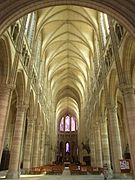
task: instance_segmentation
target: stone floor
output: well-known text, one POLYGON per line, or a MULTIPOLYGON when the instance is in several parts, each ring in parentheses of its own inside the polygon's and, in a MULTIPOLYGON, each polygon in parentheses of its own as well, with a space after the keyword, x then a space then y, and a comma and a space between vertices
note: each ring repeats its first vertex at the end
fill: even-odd
MULTIPOLYGON (((104 179, 103 175, 70 175, 70 173, 68 169, 65 169, 62 175, 21 175, 21 176, 20 180, 104 180, 104 179)), ((133 180, 130 178, 126 178, 124 177, 120 179, 116 179, 119 180, 133 180)), ((0 175, 0 179, 5 179, 4 176, 4 172, 3 175, 1 172, 0 175)), ((108 180, 111 180, 109 179, 113 180, 112 178, 108 178, 108 180)))
MULTIPOLYGON (((65 176, 61 175, 63 176, 55 175, 56 176, 52 175, 43 175, 45 176, 41 176, 31 177, 33 176, 27 177, 21 177, 21 180, 104 180, 104 177, 101 175, 79 175, 81 176, 75 175, 69 175, 65 176)), ((122 179, 116 179, 119 180, 132 180, 129 178, 125 178, 127 179, 120 178, 122 179)), ((108 180, 113 180, 115 179, 108 178, 108 180)))

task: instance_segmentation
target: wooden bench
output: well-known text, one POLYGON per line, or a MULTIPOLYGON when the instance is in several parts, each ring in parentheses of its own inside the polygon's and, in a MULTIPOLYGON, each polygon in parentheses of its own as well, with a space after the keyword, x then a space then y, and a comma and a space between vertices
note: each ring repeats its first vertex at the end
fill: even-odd
POLYGON ((101 174, 101 168, 97 167, 92 167, 92 174, 96 174, 97 175, 101 174))
POLYGON ((91 174, 93 170, 94 169, 90 166, 87 166, 87 172, 91 174))
POLYGON ((62 174, 63 173, 63 169, 64 169, 62 166, 58 165, 52 167, 53 174, 62 174))
POLYGON ((81 164, 80 173, 82 175, 86 175, 87 173, 87 166, 82 166, 81 164))
MULTIPOLYGON (((80 171, 80 168, 79 169, 77 165, 71 165, 69 166, 69 170, 70 170, 71 175, 74 175, 74 174, 79 174, 80 171)), ((79 167, 80 167, 80 166, 79 167)))
POLYGON ((41 167, 32 167, 30 170, 30 174, 35 174, 33 175, 41 174, 41 167))
POLYGON ((49 175, 58 174, 62 174, 64 169, 64 166, 62 165, 46 165, 42 167, 42 173, 45 173, 49 175))
POLYGON ((42 167, 42 173, 44 173, 50 175, 52 174, 52 166, 50 165, 46 165, 42 167))
POLYGON ((70 165, 69 167, 71 175, 86 175, 87 173, 87 166, 85 166, 79 165, 81 166, 77 165, 70 165))

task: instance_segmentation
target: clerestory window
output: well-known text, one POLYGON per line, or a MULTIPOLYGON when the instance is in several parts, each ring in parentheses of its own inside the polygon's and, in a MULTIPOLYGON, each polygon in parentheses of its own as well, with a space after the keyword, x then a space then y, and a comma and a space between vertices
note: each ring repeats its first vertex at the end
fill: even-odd
POLYGON ((61 131, 68 132, 72 131, 72 132, 77 130, 77 123, 75 119, 75 117, 67 115, 66 116, 61 118, 59 126, 59 130, 61 131))

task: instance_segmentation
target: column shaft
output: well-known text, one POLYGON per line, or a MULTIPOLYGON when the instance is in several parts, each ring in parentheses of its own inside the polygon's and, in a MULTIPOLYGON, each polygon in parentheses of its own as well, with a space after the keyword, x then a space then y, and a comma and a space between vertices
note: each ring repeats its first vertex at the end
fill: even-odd
POLYGON ((119 177, 120 175, 120 169, 119 160, 122 159, 122 155, 121 144, 120 135, 118 122, 117 115, 117 108, 114 106, 110 106, 109 108, 108 106, 109 118, 109 124, 110 128, 109 126, 111 141, 111 148, 110 146, 112 154, 113 168, 114 177, 119 177))
POLYGON ((101 142, 100 129, 98 126, 96 126, 95 131, 96 145, 96 153, 97 167, 103 167, 102 158, 102 151, 101 142))
POLYGON ((95 167, 96 165, 96 161, 95 148, 95 140, 94 136, 95 138, 94 133, 91 133, 91 145, 90 143, 91 151, 91 166, 95 167))
POLYGON ((47 134, 45 137, 45 164, 48 164, 49 162, 49 138, 47 134))
POLYGON ((31 164, 31 159, 32 147, 33 133, 33 122, 34 124, 33 120, 28 120, 27 130, 26 141, 24 151, 24 157, 23 168, 27 171, 29 171, 31 164))
POLYGON ((12 179, 19 178, 20 174, 20 156, 22 141, 23 130, 24 124, 24 116, 26 111, 26 107, 22 106, 18 106, 17 109, 16 119, 14 132, 12 144, 11 149, 10 160, 9 165, 9 169, 7 175, 7 179, 12 179))
POLYGON ((44 163, 44 149, 45 141, 44 143, 45 138, 45 134, 44 129, 41 133, 41 143, 40 156, 40 165, 43 165, 44 163))
POLYGON ((106 122, 101 122, 101 133, 102 145, 103 159, 103 164, 107 163, 109 167, 111 165, 110 160, 109 146, 108 139, 107 125, 106 122))
POLYGON ((135 129, 134 131, 135 123, 135 98, 134 89, 131 87, 126 87, 122 89, 124 101, 125 111, 126 117, 125 119, 126 131, 128 139, 129 146, 131 155, 132 165, 133 179, 135 179, 135 139, 134 141, 135 137, 135 129))
POLYGON ((35 137, 34 141, 35 139, 33 149, 34 149, 33 154, 33 161, 32 166, 35 167, 39 165, 38 162, 39 153, 39 149, 40 145, 39 147, 40 143, 40 126, 38 125, 36 125, 35 134, 34 138, 35 137))
POLYGON ((0 161, 1 159, 3 147, 5 136, 5 134, 7 123, 8 114, 11 100, 12 92, 10 88, 6 86, 2 87, 4 86, 0 86, 0 161))

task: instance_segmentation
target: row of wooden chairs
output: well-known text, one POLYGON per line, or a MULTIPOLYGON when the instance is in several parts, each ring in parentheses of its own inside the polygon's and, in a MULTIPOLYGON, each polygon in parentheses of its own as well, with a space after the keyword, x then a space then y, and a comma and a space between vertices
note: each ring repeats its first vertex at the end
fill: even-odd
POLYGON ((45 166, 35 167, 31 168, 30 173, 31 174, 40 174, 44 173, 50 175, 56 174, 54 175, 58 174, 62 174, 64 169, 64 166, 62 165, 43 165, 45 166))
POLYGON ((77 165, 70 165, 69 168, 71 175, 83 175, 87 174, 87 166, 77 165))
POLYGON ((70 172, 72 175, 84 175, 88 173, 93 174, 101 174, 102 170, 102 168, 96 167, 87 166, 83 165, 71 165, 69 166, 70 172))

